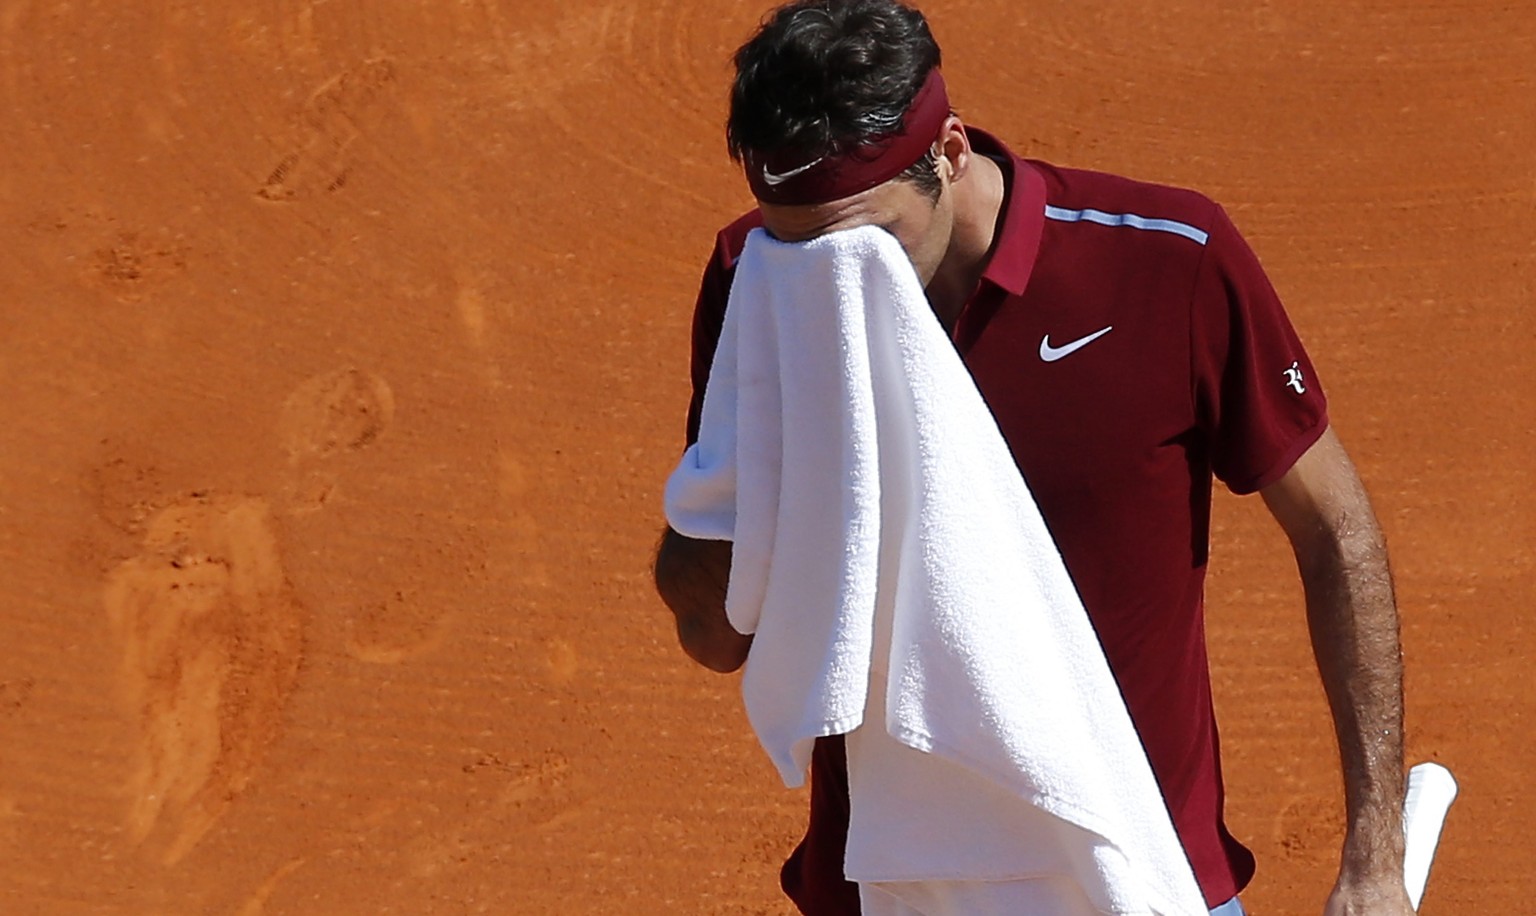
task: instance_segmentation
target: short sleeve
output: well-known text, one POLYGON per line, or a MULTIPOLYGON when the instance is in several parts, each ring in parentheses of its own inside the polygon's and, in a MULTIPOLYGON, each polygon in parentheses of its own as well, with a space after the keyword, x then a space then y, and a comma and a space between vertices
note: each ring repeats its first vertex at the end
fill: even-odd
POLYGON ((687 418, 686 443, 690 446, 697 440, 704 396, 716 348, 721 334, 734 266, 726 237, 723 232, 718 238, 713 254, 704 271, 692 323, 691 354, 691 370, 692 392, 687 418))
POLYGON ((1224 211, 1217 207, 1191 304, 1191 355, 1196 417, 1208 447, 1213 473, 1235 493, 1251 493, 1281 478, 1327 428, 1326 398, 1315 371, 1277 295, 1254 254, 1224 211))

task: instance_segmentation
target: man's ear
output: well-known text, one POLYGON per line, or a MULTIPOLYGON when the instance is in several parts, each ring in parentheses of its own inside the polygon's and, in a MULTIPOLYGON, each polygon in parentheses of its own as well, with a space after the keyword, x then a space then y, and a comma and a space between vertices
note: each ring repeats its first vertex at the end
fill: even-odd
POLYGON ((935 144, 939 160, 948 163, 949 178, 952 183, 961 180, 968 171, 971 164, 972 151, 964 125, 958 116, 951 114, 942 126, 935 144))

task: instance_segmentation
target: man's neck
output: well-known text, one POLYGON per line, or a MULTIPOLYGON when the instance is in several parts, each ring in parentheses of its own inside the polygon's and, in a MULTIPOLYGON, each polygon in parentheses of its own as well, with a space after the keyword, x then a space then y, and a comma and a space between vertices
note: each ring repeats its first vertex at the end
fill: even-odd
POLYGON ((986 260, 996 234, 1006 190, 1001 167, 991 159, 976 152, 967 179, 953 185, 955 214, 952 236, 944 258, 926 290, 931 305, 945 328, 951 330, 974 290, 986 265, 986 260))

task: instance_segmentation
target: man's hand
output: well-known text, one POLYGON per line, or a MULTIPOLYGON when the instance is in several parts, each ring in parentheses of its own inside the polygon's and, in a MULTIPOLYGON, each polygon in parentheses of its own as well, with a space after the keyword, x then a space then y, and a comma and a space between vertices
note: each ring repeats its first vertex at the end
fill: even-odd
POLYGON ((1413 913, 1403 878, 1403 803, 1404 799, 1402 669, 1398 619, 1384 540, 1360 479, 1333 431, 1328 429, 1283 478, 1262 490, 1265 502, 1290 539, 1304 586, 1312 645, 1333 717, 1344 777, 1347 829, 1338 881, 1324 912, 1329 916, 1413 913))
POLYGON ((1400 870, 1364 878, 1348 877, 1341 875, 1325 907, 1324 916, 1411 916, 1415 911, 1405 888, 1403 876, 1400 870))
POLYGON ((725 600, 731 565, 732 547, 731 542, 698 540, 681 535, 669 527, 664 533, 655 560, 654 573, 657 590, 663 601, 675 614, 678 639, 686 653, 697 662, 715 671, 724 673, 736 670, 744 663, 752 642, 752 636, 738 633, 730 624, 725 614, 725 600))

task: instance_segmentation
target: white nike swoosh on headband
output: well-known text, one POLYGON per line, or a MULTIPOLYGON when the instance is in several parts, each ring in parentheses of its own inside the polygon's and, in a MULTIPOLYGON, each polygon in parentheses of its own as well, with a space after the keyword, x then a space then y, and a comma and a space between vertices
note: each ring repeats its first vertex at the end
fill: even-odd
POLYGON ((776 186, 808 170, 821 162, 826 157, 821 157, 800 167, 780 173, 770 172, 766 166, 761 169, 763 180, 769 186, 776 186))

